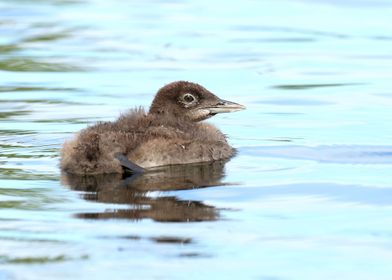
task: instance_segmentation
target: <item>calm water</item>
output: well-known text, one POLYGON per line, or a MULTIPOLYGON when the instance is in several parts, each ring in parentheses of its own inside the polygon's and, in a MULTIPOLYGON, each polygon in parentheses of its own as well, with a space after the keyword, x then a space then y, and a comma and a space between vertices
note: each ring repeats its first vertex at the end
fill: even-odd
POLYGON ((95 279, 181 279, 185 278, 292 279, 390 279, 392 274, 392 112, 392 25, 391 20, 392 4, 386 0, 318 0, 264 1, 244 0, 236 4, 226 1, 197 1, 157 0, 152 1, 60 0, 0 0, 0 279, 87 279, 93 275, 95 279), (58 166, 60 146, 75 132, 96 121, 115 119, 119 113, 138 105, 148 106, 158 88, 167 83, 179 79, 198 82, 223 98, 247 105, 246 111, 214 117, 210 120, 229 136, 231 144, 238 149, 238 156, 227 163, 172 168, 126 181, 113 175, 99 178, 81 178, 61 176, 58 166))

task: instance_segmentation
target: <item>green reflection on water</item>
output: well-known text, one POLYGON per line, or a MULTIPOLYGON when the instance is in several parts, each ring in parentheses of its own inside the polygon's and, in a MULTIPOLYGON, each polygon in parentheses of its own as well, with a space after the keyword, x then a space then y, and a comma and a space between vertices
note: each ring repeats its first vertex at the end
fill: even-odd
POLYGON ((64 33, 55 33, 51 34, 44 34, 36 36, 33 36, 26 39, 25 38, 24 42, 34 43, 32 42, 42 42, 55 41, 61 39, 67 38, 71 35, 70 34, 64 33))
POLYGON ((346 86, 359 85, 363 85, 363 83, 326 83, 322 84, 296 84, 280 85, 272 86, 271 88, 287 90, 298 90, 309 89, 327 87, 337 87, 346 86))
POLYGON ((30 130, 26 130, 8 129, 1 129, 0 131, 0 135, 10 136, 13 135, 19 135, 17 136, 23 135, 27 135, 38 134, 34 131, 30 130))
POLYGON ((9 100, 0 100, 0 103, 32 103, 51 104, 55 104, 74 105, 79 105, 83 103, 81 103, 73 102, 60 100, 50 99, 27 99, 15 100, 11 100, 7 99, 9 100))
POLYGON ((0 201, 0 209, 12 209, 10 208, 17 209, 27 209, 24 206, 25 202, 23 201, 0 201))
POLYGON ((22 169, 10 168, 1 168, 1 165, 0 168, 0 179, 6 179, 27 180, 48 180, 55 181, 59 179, 59 176, 55 174, 45 174, 33 173, 25 170, 21 168, 22 169))
MULTIPOLYGON (((64 88, 50 87, 30 86, 0 86, 0 92, 17 92, 36 91, 75 91, 78 89, 72 88, 64 88)), ((5 101, 0 101, 1 102, 12 102, 12 100, 3 100, 5 101)))
POLYGON ((82 67, 78 67, 63 63, 54 63, 39 61, 35 59, 26 58, 22 57, 13 57, 15 58, 10 58, 0 61, 0 70, 6 71, 23 72, 76 72, 83 71, 82 67))
POLYGON ((16 44, 8 44, 4 45, 0 45, 0 54, 12 52, 16 51, 20 49, 18 45, 16 44))
POLYGON ((49 263, 62 262, 70 259, 64 255, 58 255, 60 256, 52 257, 28 257, 16 258, 12 258, 5 256, 0 256, 0 263, 19 264, 42 264, 49 263))
POLYGON ((31 122, 38 123, 59 123, 76 124, 87 124, 91 122, 87 119, 69 118, 67 119, 52 119, 54 120, 48 119, 34 120, 31 122))
MULTIPOLYGON (((10 153, 1 153, 0 156, 4 158, 19 158, 23 159, 38 158, 47 158, 48 156, 49 155, 40 154, 34 155, 28 154, 10 153)), ((54 153, 58 151, 55 149, 49 149, 47 150, 41 150, 41 152, 49 152, 54 153)), ((3 146, 1 145, 0 145, 1 148, 3 146)))
MULTIPOLYGON (((16 111, 4 112, 0 112, 0 119, 5 119, 10 118, 16 116, 28 115, 29 114, 33 112, 29 110, 22 110, 20 111, 16 111)), ((1 104, 1 100, 0 102, 1 104)))

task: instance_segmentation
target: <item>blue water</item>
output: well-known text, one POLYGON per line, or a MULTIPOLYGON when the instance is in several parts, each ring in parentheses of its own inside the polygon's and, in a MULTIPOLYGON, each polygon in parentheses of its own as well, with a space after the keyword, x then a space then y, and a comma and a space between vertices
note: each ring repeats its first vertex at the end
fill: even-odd
POLYGON ((392 43, 391 2, 384 0, 328 0, 204 1, 43 0, 39 1, 0 0, 0 279, 185 279, 390 279, 392 250, 392 90, 392 43), (114 120, 121 112, 138 105, 148 107, 156 91, 166 83, 182 79, 198 82, 222 98, 247 105, 246 111, 214 117, 209 121, 226 133, 239 154, 230 161, 217 166, 198 166, 185 170, 134 180, 126 187, 115 178, 86 181, 71 180, 61 176, 58 166, 60 145, 77 131, 97 121, 114 120), (191 178, 194 185, 185 187, 179 177, 191 178))

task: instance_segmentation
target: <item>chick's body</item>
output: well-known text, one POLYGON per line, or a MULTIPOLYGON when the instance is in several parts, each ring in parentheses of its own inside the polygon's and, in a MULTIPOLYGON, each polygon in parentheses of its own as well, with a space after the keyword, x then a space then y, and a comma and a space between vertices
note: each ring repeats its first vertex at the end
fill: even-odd
POLYGON ((224 135, 212 125, 203 123, 196 123, 172 119, 162 118, 158 116, 148 115, 142 110, 133 110, 122 116, 116 122, 99 123, 80 132, 76 139, 66 142, 63 146, 61 168, 67 172, 79 174, 93 174, 122 172, 122 167, 120 163, 114 156, 119 153, 124 154, 132 162, 144 168, 174 164, 182 164, 217 160, 231 157, 234 153, 234 149, 230 147, 224 135))
POLYGON ((145 169, 157 166, 211 161, 228 158, 234 155, 235 151, 228 143, 225 136, 211 124, 198 122, 213 115, 224 109, 222 103, 227 102, 225 107, 232 106, 232 111, 243 109, 241 105, 219 99, 214 95, 199 85, 187 82, 175 82, 161 89, 156 96, 148 113, 141 109, 134 109, 123 115, 117 121, 98 123, 81 131, 73 140, 65 142, 61 155, 61 169, 69 173, 82 174, 123 173, 123 165, 118 159, 118 155, 124 156, 131 162, 145 169), (210 102, 205 102, 206 98, 210 102))

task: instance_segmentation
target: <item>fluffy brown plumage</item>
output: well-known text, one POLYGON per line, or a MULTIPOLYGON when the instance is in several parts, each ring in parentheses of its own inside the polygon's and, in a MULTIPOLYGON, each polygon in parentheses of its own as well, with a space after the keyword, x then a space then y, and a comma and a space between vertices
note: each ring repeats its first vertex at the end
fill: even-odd
POLYGON ((65 142, 61 154, 61 169, 69 173, 84 174, 123 173, 123 166, 129 167, 119 156, 128 161, 143 168, 149 168, 157 166, 203 162, 229 158, 234 155, 234 149, 228 144, 225 136, 216 128, 210 124, 198 122, 219 113, 236 111, 244 109, 244 106, 220 99, 198 84, 182 81, 178 81, 167 85, 160 89, 153 101, 148 114, 141 108, 131 110, 114 122, 108 122, 98 123, 81 131, 73 140, 65 142))

